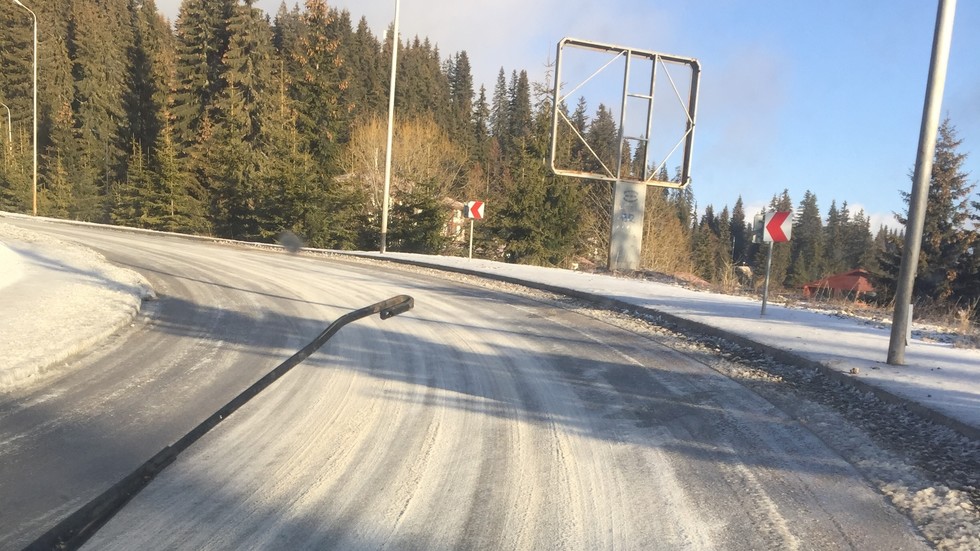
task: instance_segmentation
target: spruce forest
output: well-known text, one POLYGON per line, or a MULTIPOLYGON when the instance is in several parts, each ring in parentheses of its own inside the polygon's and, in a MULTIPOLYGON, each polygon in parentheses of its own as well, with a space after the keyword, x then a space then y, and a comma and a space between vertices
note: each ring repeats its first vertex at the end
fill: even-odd
MULTIPOLYGON (((38 215, 267 242, 290 230, 313 247, 373 250, 379 247, 392 32, 383 39, 373 35, 367 22, 315 0, 290 8, 284 3, 272 18, 253 6, 251 0, 185 0, 172 28, 158 13, 154 0, 45 0, 32 6, 38 17, 38 215)), ((554 266, 605 265, 608 244, 611 185, 553 176, 548 167, 551 120, 551 75, 532 82, 526 70, 500 70, 492 88, 475 85, 466 51, 445 53, 426 38, 414 37, 399 44, 388 249, 395 251, 464 255, 459 209, 466 200, 485 200, 488 217, 476 224, 475 254, 489 259, 554 266)), ((765 248, 752 242, 752 213, 738 197, 732 207, 699 206, 691 186, 678 192, 653 187, 647 195, 642 261, 645 271, 694 275, 723 288, 753 285, 735 278, 739 265, 754 268, 756 284, 765 265, 765 248)), ((915 295, 919 301, 976 317, 980 298, 980 256, 977 251, 980 202, 962 165, 965 158, 953 124, 947 119, 940 128, 915 295)), ((773 197, 768 209, 796 211, 792 241, 774 246, 771 282, 791 289, 828 275, 863 267, 875 274, 879 302, 891 300, 903 248, 902 232, 871 227, 869 216, 833 199, 824 213, 809 190, 796 204, 787 191, 773 197)), ((0 111, 0 210, 31 213, 33 192, 32 19, 25 10, 10 2, 0 10, 0 99, 10 112, 0 111)), ((619 140, 612 111, 580 99, 574 107, 559 105, 603 160, 613 159, 619 140)), ((559 136, 559 154, 587 166, 590 160, 570 134, 559 136)), ((895 182, 895 190, 910 188, 909 182, 895 182)))

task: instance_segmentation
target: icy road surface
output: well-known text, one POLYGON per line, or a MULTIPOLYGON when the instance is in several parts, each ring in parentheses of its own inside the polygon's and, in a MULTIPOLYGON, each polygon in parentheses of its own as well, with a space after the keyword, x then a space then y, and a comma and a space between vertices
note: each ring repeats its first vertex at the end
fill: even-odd
POLYGON ((60 235, 83 242, 149 279, 158 296, 133 328, 68 368, 60 379, 5 406, 3 496, 18 488, 42 503, 32 509, 50 524, 93 496, 202 419, 345 312, 401 293, 415 296, 416 310, 386 321, 370 318, 346 327, 323 348, 193 446, 95 536, 89 549, 179 548, 184 549, 286 548, 291 549, 925 549, 919 534, 847 462, 799 424, 760 397, 708 367, 647 338, 548 302, 386 267, 217 246, 201 242, 60 227, 60 235), (78 376, 89 382, 82 391, 70 383, 78 376), (38 476, 41 485, 13 481, 38 476))

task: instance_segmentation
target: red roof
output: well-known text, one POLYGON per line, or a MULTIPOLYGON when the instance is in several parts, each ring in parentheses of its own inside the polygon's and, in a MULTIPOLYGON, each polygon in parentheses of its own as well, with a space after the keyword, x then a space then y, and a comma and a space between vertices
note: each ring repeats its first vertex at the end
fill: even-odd
POLYGON ((869 279, 870 275, 866 270, 860 269, 857 269, 844 273, 832 275, 803 285, 804 296, 808 296, 817 291, 823 289, 827 289, 833 294, 843 294, 853 292, 857 295, 874 292, 874 288, 871 284, 869 279))

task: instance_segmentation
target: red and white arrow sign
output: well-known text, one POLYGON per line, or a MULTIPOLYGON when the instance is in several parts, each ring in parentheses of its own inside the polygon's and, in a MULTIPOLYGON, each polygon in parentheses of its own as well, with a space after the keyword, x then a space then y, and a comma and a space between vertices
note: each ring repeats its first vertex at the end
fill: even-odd
POLYGON ((484 202, 480 201, 471 201, 466 203, 464 211, 464 216, 467 218, 478 219, 482 219, 484 216, 484 202))
POLYGON ((790 240, 792 227, 792 212, 770 212, 765 215, 763 241, 766 242, 784 242, 790 240))

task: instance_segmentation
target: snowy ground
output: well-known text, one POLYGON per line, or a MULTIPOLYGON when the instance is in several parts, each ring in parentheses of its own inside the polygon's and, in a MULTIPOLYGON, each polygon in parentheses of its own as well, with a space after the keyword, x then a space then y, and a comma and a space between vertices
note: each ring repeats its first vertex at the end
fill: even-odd
POLYGON ((137 273, 111 265, 100 255, 90 250, 0 222, 0 351, 0 389, 35 379, 73 355, 100 341, 130 321, 139 310, 142 299, 152 294, 149 284, 137 273))
MULTIPOLYGON (((885 325, 770 304, 766 316, 760 316, 760 303, 751 299, 694 291, 673 285, 599 275, 447 257, 435 257, 387 253, 384 258, 488 274, 494 277, 535 283, 613 299, 713 327, 727 333, 791 353, 935 413, 940 419, 962 423, 961 429, 980 431, 980 352, 914 336, 906 352, 907 366, 896 367, 884 364, 889 335, 885 325)), ((149 291, 139 274, 111 266, 91 251, 0 223, 0 349, 6 352, 0 363, 0 388, 34 376, 47 365, 42 359, 60 351, 63 357, 75 353, 127 323, 149 291), (31 316, 9 315, 23 310, 36 313, 31 316)), ((895 473, 902 460, 884 457, 858 434, 820 434, 823 439, 836 439, 834 448, 849 447, 848 461, 861 466, 873 481, 902 480, 882 490, 927 532, 931 527, 944 536, 930 537, 933 542, 947 538, 948 548, 968 549, 979 540, 976 513, 963 495, 942 486, 914 481, 911 473, 895 473)), ((795 414, 812 419, 811 427, 823 424, 824 411, 808 405, 779 404, 781 408, 804 407, 795 414)), ((367 257, 378 257, 377 253, 361 253, 367 257)), ((741 373, 730 373, 738 381, 741 373)))

